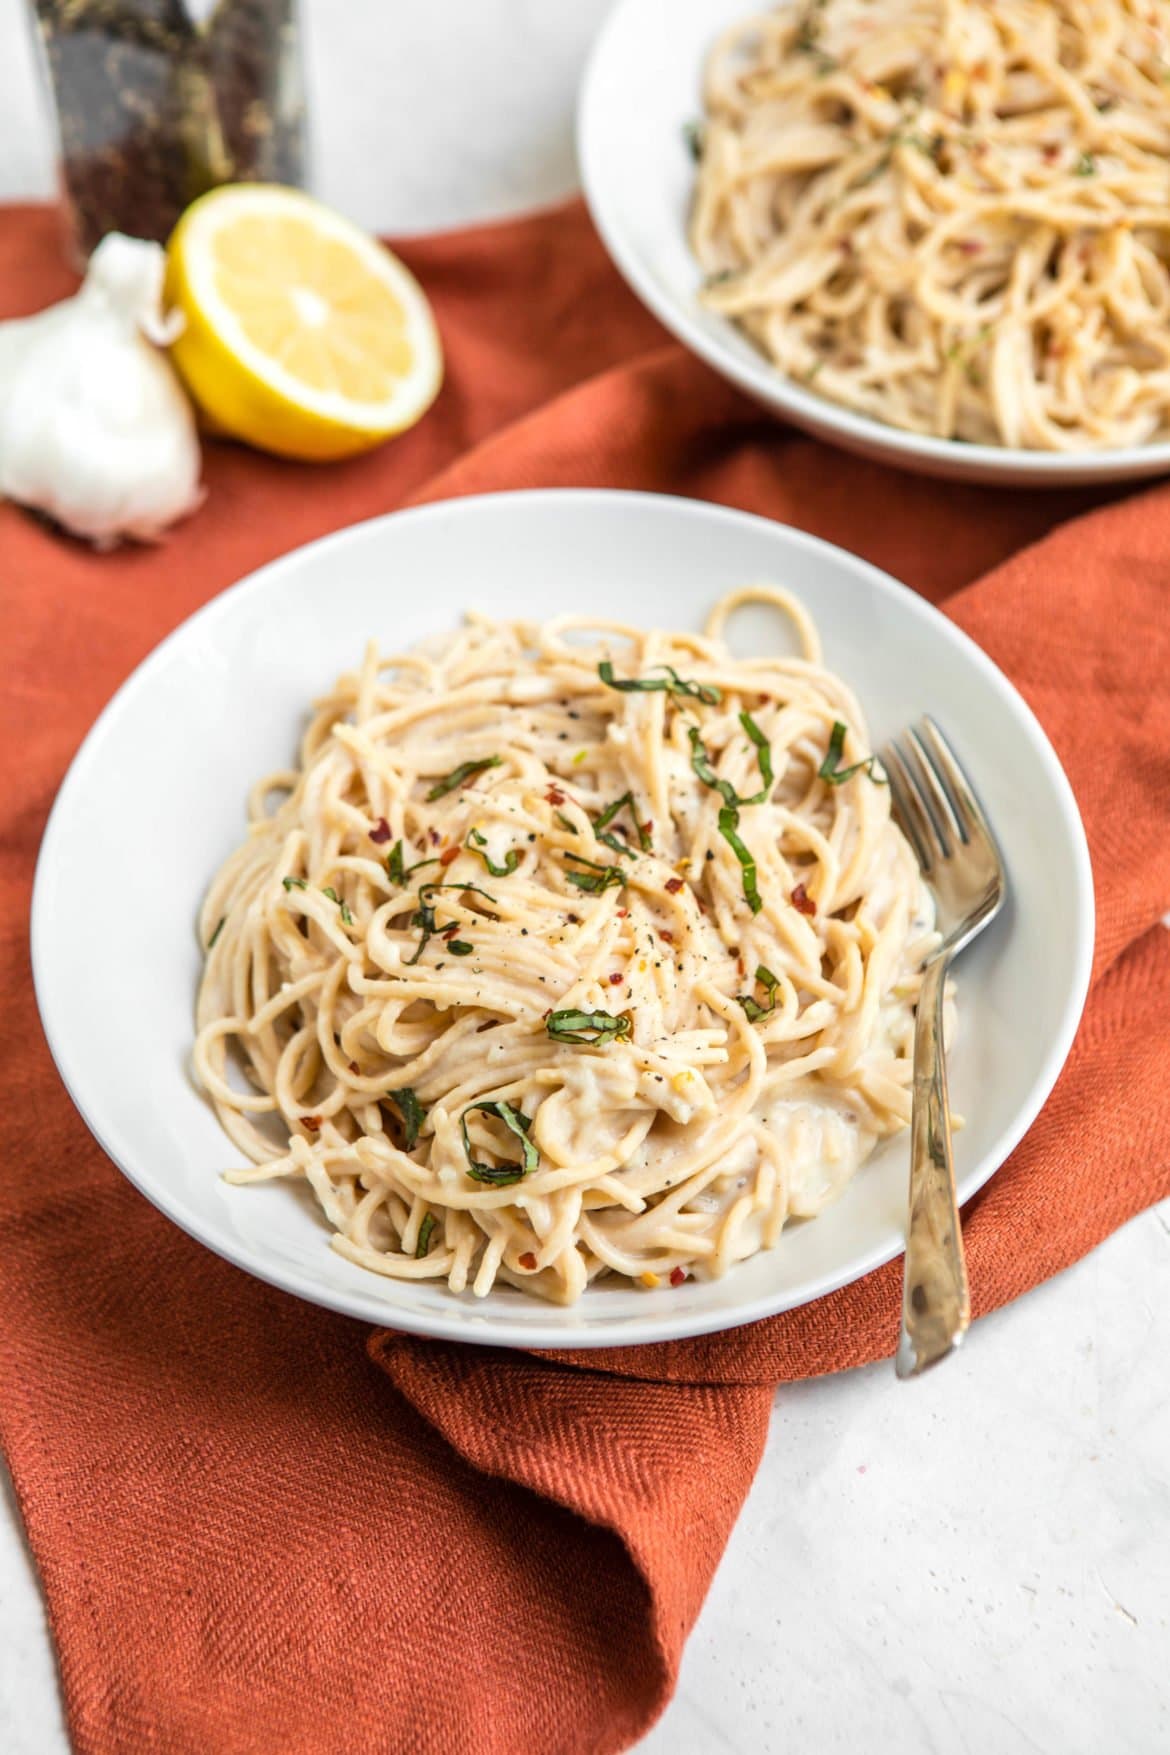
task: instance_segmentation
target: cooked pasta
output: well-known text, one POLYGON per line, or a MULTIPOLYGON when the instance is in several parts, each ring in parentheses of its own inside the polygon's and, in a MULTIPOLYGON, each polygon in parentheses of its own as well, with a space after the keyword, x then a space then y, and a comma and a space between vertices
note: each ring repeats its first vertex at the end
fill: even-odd
POLYGON ((1170 436, 1170 5, 1162 0, 802 0, 739 23, 716 44, 709 59, 690 239, 706 274, 704 303, 737 322, 782 371, 837 403, 903 429, 959 440, 1063 451, 1135 445, 1170 436))
POLYGON ((776 1243, 788 1217, 815 1215, 841 1188, 878 1141, 908 1123, 914 1002, 924 957, 935 944, 932 907, 849 688, 823 666, 815 625, 785 591, 760 585, 724 597, 701 634, 652 632, 580 617, 500 625, 473 614, 460 631, 388 659, 375 649, 316 706, 296 770, 267 776, 253 791, 250 835, 212 882, 200 919, 207 960, 198 1002, 196 1069, 230 1137, 253 1164, 227 1173, 233 1183, 302 1178, 315 1194, 342 1255, 381 1274, 485 1293, 498 1281, 565 1303, 602 1275, 651 1287, 709 1275, 776 1243), (795 634, 800 656, 733 657, 723 637, 729 616, 749 601, 771 606, 795 634))

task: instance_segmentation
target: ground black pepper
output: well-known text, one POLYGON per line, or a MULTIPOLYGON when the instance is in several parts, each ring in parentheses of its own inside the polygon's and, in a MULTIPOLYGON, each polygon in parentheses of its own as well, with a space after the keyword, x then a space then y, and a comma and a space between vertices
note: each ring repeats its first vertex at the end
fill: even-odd
POLYGON ((222 0, 195 18, 183 0, 34 0, 58 119, 63 177, 74 249, 83 262, 106 233, 115 230, 164 242, 188 202, 218 184, 239 180, 301 183, 304 172, 304 122, 295 0, 222 0))

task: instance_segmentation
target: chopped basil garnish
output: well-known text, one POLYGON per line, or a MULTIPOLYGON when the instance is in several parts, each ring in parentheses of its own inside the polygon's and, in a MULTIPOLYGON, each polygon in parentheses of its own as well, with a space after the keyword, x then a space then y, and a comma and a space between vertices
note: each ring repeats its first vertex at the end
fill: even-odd
POLYGON ((623 885, 625 880, 621 869, 615 866, 598 864, 569 851, 565 857, 588 869, 582 871, 566 870, 565 875, 569 882, 587 893, 600 894, 609 888, 623 885))
POLYGON ((432 1236, 436 1225, 436 1220, 433 1213, 428 1213, 424 1218, 420 1226, 415 1253, 415 1259, 423 1259, 428 1253, 432 1236))
MULTIPOLYGON (((429 940, 438 930, 435 912, 430 899, 436 893, 443 890, 454 890, 458 892, 471 892, 483 896, 489 901, 494 903, 496 899, 478 886, 457 881, 449 884, 431 882, 423 883, 418 892, 419 905, 410 918, 410 925, 421 929, 420 941, 413 956, 407 960, 407 966, 412 966, 418 962, 429 940)), ((457 955, 465 955, 468 951, 459 951, 457 955)))
POLYGON ((718 813, 718 826, 721 834, 731 847, 742 869, 742 883, 744 896, 753 914, 759 913, 763 905, 758 886, 756 861, 738 834, 739 819, 737 809, 725 805, 718 813))
POLYGON ((426 802, 432 802, 460 788, 470 779, 484 771, 502 764, 502 759, 498 754, 486 758, 469 761, 461 764, 433 785, 426 795, 426 802))
POLYGON ((776 1001, 775 996, 780 980, 762 964, 757 967, 755 975, 756 983, 763 986, 768 996, 768 1004, 762 1005, 749 995, 741 995, 737 997, 749 1020, 754 1022, 770 1014, 775 1008, 776 1001))
POLYGON ((404 863, 403 841, 399 839, 386 858, 387 871, 391 881, 401 886, 414 872, 427 866, 440 863, 437 857, 426 858, 408 867, 404 863))
POLYGON ((387 1098, 395 1104, 401 1115, 404 1131, 404 1146, 407 1151, 413 1150, 417 1142, 422 1124, 428 1112, 412 1088, 404 1087, 399 1090, 387 1093, 387 1098))
POLYGON ((666 677, 615 679, 612 661, 604 660, 598 666, 599 677, 606 686, 621 692, 666 692, 674 696, 694 698, 710 705, 718 705, 722 698, 722 693, 717 687, 682 678, 669 664, 660 666, 668 673, 666 677))
POLYGON ((348 906, 338 895, 333 887, 325 887, 322 892, 326 898, 334 902, 339 908, 342 921, 347 925, 352 925, 354 920, 352 913, 348 906))
POLYGON ((592 821, 596 839, 624 857, 634 857, 631 847, 616 835, 605 832, 609 823, 624 809, 628 808, 642 851, 648 851, 652 847, 651 839, 644 826, 638 819, 635 802, 632 791, 627 791, 592 821))
POLYGON ((1082 152, 1079 157, 1074 167, 1074 174, 1080 177, 1088 177, 1094 175, 1097 169, 1096 160, 1093 154, 1088 152, 1082 152))
POLYGON ((590 1012, 570 1009, 552 1012, 546 1021, 547 1034, 552 1040, 570 1044, 591 1044, 628 1038, 631 1031, 631 1019, 625 1015, 614 1016, 604 1011, 590 1012))
POLYGON ((220 918, 208 943, 207 948, 208 953, 213 949, 221 934, 226 922, 226 914, 220 918))
POLYGON ((446 948, 453 956, 462 957, 472 954, 474 947, 470 942, 454 939, 449 941, 446 948))
POLYGON ((556 821, 565 831, 576 836, 578 832, 574 824, 568 819, 558 810, 554 810, 553 814, 556 821))
POLYGON ((881 767, 878 759, 874 754, 843 768, 839 766, 848 727, 842 722, 836 721, 833 726, 827 754, 818 771, 818 777, 827 784, 835 786, 842 784, 864 769, 874 784, 883 785, 887 783, 880 773, 875 773, 875 765, 881 767))
POLYGON ((699 120, 690 120, 683 125, 682 132, 683 141, 691 155, 696 162, 701 160, 705 143, 705 124, 699 120))
POLYGON ((490 875, 497 878, 509 875, 515 871, 521 859, 520 849, 512 848, 507 851, 503 865, 496 864, 488 853, 482 851, 487 845, 487 839, 474 828, 470 833, 468 840, 464 845, 470 851, 479 855, 490 875))
POLYGON ((739 715, 741 726, 756 749, 763 785, 757 792, 749 796, 739 796, 731 782, 719 778, 715 773, 697 727, 691 726, 688 732, 692 750, 692 769, 703 783, 720 794, 727 806, 733 809, 766 801, 774 779, 770 744, 749 713, 744 712, 739 715))
POLYGON ((719 778, 712 769, 706 749, 702 742, 700 732, 696 726, 691 726, 688 733, 692 751, 691 765, 694 772, 705 785, 719 793, 729 808, 735 809, 741 801, 731 782, 719 778))
POLYGON ((740 714, 741 724, 757 748, 761 772, 766 784, 758 793, 742 799, 731 783, 718 777, 712 768, 697 728, 691 726, 689 734, 692 750, 692 768, 703 783, 719 793, 724 802, 717 819, 719 831, 731 847, 741 867, 744 898, 755 915, 763 906, 758 887, 756 862, 738 834, 740 806, 763 802, 769 792, 773 778, 770 747, 750 715, 740 714))
POLYGON ((739 800, 740 805, 748 805, 765 802, 771 789, 774 778, 770 745, 768 741, 749 713, 745 711, 739 714, 740 724, 755 747, 763 785, 757 793, 739 800))
POLYGON ((293 889, 306 890, 308 886, 307 880, 297 877, 291 877, 287 876, 282 879, 283 888, 287 891, 291 891, 293 889))
POLYGON ((539 1167, 538 1150, 528 1137, 531 1123, 529 1118, 503 1100, 484 1100, 471 1105, 463 1112, 460 1125, 464 1148, 468 1161, 468 1175, 474 1180, 499 1187, 509 1186, 522 1180, 524 1176, 539 1167), (506 1161, 498 1165, 491 1165, 474 1158, 467 1125, 468 1117, 478 1111, 499 1120, 521 1144, 522 1162, 506 1161))

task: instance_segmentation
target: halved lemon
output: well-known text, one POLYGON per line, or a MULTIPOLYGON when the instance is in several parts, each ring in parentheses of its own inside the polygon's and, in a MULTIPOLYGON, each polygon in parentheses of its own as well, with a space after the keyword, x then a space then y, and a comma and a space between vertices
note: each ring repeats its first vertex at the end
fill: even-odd
POLYGON ((442 377, 442 352, 432 313, 420 285, 396 257, 358 227, 306 194, 280 186, 244 184, 215 189, 199 199, 183 214, 168 244, 167 296, 187 321, 171 357, 197 403, 219 429, 267 451, 299 459, 338 458, 368 449, 415 423, 436 397, 442 377))

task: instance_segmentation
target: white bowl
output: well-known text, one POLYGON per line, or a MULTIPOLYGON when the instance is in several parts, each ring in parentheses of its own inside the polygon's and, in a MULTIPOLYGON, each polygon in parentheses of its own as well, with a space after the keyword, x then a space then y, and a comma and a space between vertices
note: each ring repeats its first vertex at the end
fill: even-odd
POLYGON ((684 140, 684 126, 701 115, 701 71, 708 50, 722 29, 754 11, 749 0, 617 0, 596 42, 584 76, 578 108, 578 152, 582 182, 591 214, 610 255, 631 287, 668 330, 724 377, 786 420, 848 450, 923 474, 1016 486, 1068 486, 1148 477, 1170 471, 1170 443, 1070 455, 969 444, 902 431, 836 405, 782 374, 727 320, 704 309, 698 300, 702 273, 687 244, 686 223, 696 168, 684 140))
MULTIPOLYGON (((431 1335, 505 1345, 542 1347, 629 1344, 721 1329, 803 1303, 867 1272, 901 1249, 908 1157, 905 1136, 887 1143, 826 1213, 786 1230, 777 1249, 738 1266, 722 1280, 650 1292, 600 1284, 563 1310, 503 1286, 482 1301, 431 1282, 393 1282, 362 1270, 330 1249, 327 1223, 304 1190, 285 1183, 231 1188, 219 1173, 240 1159, 189 1076, 194 1000, 202 961, 194 921, 207 881, 243 836, 248 782, 294 760, 308 702, 358 659, 370 633, 389 651, 454 624, 465 608, 541 618, 574 608, 662 625, 697 626, 717 595, 742 582, 770 578, 789 584, 817 616, 829 662, 856 686, 878 741, 924 710, 935 714, 968 764, 1000 836, 1011 877, 1012 904, 958 967, 961 1034, 952 1062, 953 1101, 969 1123, 955 1138, 960 1194, 968 1198, 1002 1162, 1039 1110, 1070 1047, 1086 991, 1093 936, 1092 888, 1084 836, 1067 781, 1042 731, 1012 686, 978 649, 925 601, 854 556, 786 527, 702 503, 634 494, 560 491, 511 494, 442 503, 361 524, 285 556, 214 600, 166 639, 115 696, 87 738, 62 786, 43 840, 32 907, 33 969, 45 1032, 67 1088, 99 1142, 142 1192, 188 1232, 247 1271, 307 1299, 366 1320, 431 1335)), ((745 616, 744 639, 776 634, 745 616)))

